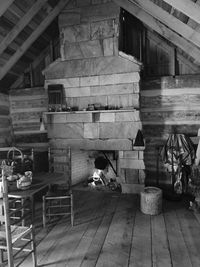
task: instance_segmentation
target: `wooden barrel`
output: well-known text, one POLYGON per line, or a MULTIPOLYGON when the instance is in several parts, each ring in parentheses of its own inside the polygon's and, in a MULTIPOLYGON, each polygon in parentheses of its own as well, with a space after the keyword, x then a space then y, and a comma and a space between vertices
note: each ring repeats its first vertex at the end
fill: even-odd
POLYGON ((145 214, 154 215, 161 213, 162 209, 162 190, 156 187, 145 187, 143 192, 140 193, 140 207, 141 211, 145 214))

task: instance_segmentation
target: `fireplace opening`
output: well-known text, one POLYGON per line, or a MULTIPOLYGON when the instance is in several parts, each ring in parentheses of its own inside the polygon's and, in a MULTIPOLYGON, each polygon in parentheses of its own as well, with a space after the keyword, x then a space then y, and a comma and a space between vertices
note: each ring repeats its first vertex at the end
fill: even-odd
POLYGON ((92 158, 93 164, 91 174, 88 178, 87 181, 87 186, 88 186, 94 189, 107 191, 108 190, 114 191, 121 192, 121 185, 117 180, 117 170, 113 167, 113 162, 115 162, 117 168, 117 158, 113 157, 110 157, 114 154, 112 153, 107 154, 106 152, 102 151, 101 152, 97 152, 94 154, 93 152, 92 158))

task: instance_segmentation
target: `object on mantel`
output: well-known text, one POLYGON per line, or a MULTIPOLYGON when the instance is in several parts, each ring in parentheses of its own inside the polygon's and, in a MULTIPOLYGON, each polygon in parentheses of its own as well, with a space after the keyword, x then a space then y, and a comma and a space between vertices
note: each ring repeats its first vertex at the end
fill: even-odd
POLYGON ((143 135, 141 130, 139 129, 136 136, 135 141, 133 145, 133 149, 136 150, 144 150, 145 146, 143 135))
POLYGON ((109 111, 120 110, 137 110, 133 107, 122 107, 111 105, 102 106, 100 103, 97 103, 93 104, 88 104, 88 107, 80 110, 78 106, 72 106, 74 107, 67 106, 67 104, 58 105, 56 104, 49 104, 48 111, 49 112, 66 112, 83 111, 104 111, 111 110, 109 111))
POLYGON ((51 111, 62 111, 63 99, 63 85, 61 84, 51 84, 53 85, 48 85, 48 110, 51 111))
POLYGON ((45 126, 43 117, 40 117, 40 131, 45 131, 45 126))

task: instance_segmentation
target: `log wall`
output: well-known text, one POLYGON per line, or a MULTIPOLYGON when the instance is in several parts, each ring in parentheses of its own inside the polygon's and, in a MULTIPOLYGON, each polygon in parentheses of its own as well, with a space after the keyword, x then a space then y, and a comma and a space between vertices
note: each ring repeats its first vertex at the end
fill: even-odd
POLYGON ((10 116, 9 105, 9 96, 5 94, 1 93, 0 94, 0 147, 11 146, 13 141, 12 128, 10 116))
MULTIPOLYGON (((144 156, 144 160, 147 173, 147 178, 150 183, 155 182, 156 178, 158 147, 162 147, 167 139, 170 133, 181 133, 186 134, 191 137, 196 136, 200 125, 200 108, 199 104, 200 98, 200 75, 183 75, 185 76, 163 77, 154 80, 142 81, 141 86, 141 117, 146 144, 146 148, 144 156)), ((169 182, 166 177, 165 173, 161 173, 164 171, 161 159, 159 157, 159 168, 160 172, 159 176, 161 184, 169 182)))
POLYGON ((10 91, 10 110, 14 135, 16 144, 24 146, 25 145, 29 145, 32 147, 42 146, 47 144, 47 134, 45 130, 41 131, 40 128, 40 118, 43 118, 43 112, 47 111, 48 106, 47 101, 47 95, 44 87, 36 87, 34 88, 14 89, 10 91))

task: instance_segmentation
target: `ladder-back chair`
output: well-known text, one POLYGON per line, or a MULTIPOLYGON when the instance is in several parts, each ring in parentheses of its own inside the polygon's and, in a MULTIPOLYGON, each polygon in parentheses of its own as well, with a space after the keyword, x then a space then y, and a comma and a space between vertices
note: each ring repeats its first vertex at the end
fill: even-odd
MULTIPOLYGON (((6 175, 6 172, 2 166, 1 168, 1 196, 2 198, 0 199, 1 203, 0 226, 0 250, 1 254, 0 261, 0 266, 7 266, 11 267, 18 266, 30 255, 32 254, 32 266, 35 267, 37 266, 36 253, 35 237, 34 232, 34 228, 32 224, 28 226, 18 226, 21 225, 20 219, 16 225, 16 221, 11 219, 12 215, 12 211, 10 209, 10 205, 13 200, 9 199, 8 194, 8 183, 6 175)), ((14 213, 17 211, 15 209, 14 213)))
POLYGON ((70 215, 71 224, 73 227, 74 223, 74 218, 73 197, 73 193, 71 187, 72 183, 71 178, 71 148, 69 147, 66 149, 62 149, 56 154, 53 153, 51 149, 49 149, 49 170, 50 172, 54 172, 56 175, 55 169, 55 165, 60 163, 58 159, 59 158, 64 159, 65 162, 61 162, 68 166, 66 171, 65 169, 64 172, 64 179, 66 180, 61 183, 57 184, 55 179, 55 183, 50 185, 49 189, 46 195, 43 196, 43 226, 45 229, 47 222, 47 218, 49 222, 49 220, 53 217, 70 215))

